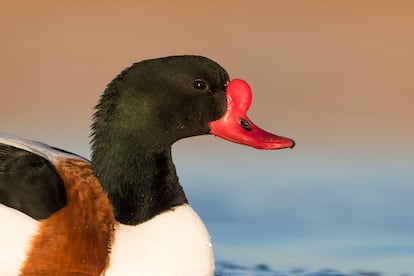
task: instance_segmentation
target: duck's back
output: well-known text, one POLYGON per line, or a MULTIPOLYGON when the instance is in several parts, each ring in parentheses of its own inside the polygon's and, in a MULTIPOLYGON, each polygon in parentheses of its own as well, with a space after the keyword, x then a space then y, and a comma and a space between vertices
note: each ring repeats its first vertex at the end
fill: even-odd
POLYGON ((107 197, 93 171, 91 164, 86 160, 70 153, 39 143, 23 139, 4 133, 0 133, 0 156, 2 160, 0 182, 0 218, 5 222, 0 229, 0 275, 99 275, 107 265, 115 220, 114 219, 112 207, 107 197))

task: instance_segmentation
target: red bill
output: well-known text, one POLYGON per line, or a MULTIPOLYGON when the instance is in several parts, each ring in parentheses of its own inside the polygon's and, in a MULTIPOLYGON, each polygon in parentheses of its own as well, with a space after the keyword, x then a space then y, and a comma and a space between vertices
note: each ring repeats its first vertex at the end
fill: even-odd
POLYGON ((212 134, 226 140, 264 150, 290 148, 294 148, 295 142, 291 139, 287 138, 265 131, 257 126, 248 118, 246 114, 250 106, 252 98, 252 94, 251 89, 247 82, 239 79, 234 79, 229 84, 226 91, 227 103, 227 108, 224 116, 218 120, 214 121, 209 124, 210 128, 212 134))

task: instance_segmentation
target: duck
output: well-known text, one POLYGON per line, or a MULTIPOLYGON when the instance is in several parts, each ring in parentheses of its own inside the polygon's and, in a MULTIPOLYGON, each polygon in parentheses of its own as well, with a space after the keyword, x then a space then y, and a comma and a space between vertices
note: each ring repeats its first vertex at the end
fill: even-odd
POLYGON ((109 83, 100 98, 93 115, 91 129, 91 161, 73 153, 39 142, 23 138, 4 132, 0 132, 0 217, 3 221, 0 232, 0 275, 202 275, 214 275, 214 256, 211 238, 203 222, 190 205, 177 175, 171 152, 172 145, 179 140, 193 136, 209 134, 232 142, 265 150, 292 148, 295 144, 294 140, 265 131, 253 123, 246 115, 252 100, 251 88, 246 81, 239 79, 230 80, 228 72, 216 62, 206 57, 193 55, 180 55, 144 60, 133 64, 124 70, 109 83))

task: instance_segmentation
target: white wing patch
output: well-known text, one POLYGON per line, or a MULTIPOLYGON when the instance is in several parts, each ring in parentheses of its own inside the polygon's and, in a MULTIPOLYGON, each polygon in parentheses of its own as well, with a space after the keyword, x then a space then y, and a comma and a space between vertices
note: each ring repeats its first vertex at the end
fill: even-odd
POLYGON ((57 160, 67 158, 71 159, 75 159, 89 162, 89 161, 81 157, 71 153, 62 151, 54 148, 46 144, 39 142, 27 139, 22 138, 8 133, 0 131, 0 143, 1 143, 25 150, 36 154, 43 157, 51 162, 55 164, 57 160))

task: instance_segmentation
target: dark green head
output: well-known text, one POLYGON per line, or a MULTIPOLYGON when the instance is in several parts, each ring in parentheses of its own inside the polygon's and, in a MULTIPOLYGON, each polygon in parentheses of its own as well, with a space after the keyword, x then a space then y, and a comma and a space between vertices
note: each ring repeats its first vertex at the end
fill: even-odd
POLYGON ((169 146, 176 141, 185 137, 209 133, 209 122, 219 119, 224 113, 226 109, 226 97, 225 92, 229 79, 227 72, 219 65, 208 58, 197 56, 174 56, 138 62, 124 71, 110 83, 101 98, 94 116, 92 149, 97 151, 102 139, 110 141, 113 146, 115 141, 126 140, 130 142, 135 141, 138 148, 150 149, 169 146))

